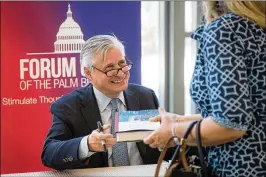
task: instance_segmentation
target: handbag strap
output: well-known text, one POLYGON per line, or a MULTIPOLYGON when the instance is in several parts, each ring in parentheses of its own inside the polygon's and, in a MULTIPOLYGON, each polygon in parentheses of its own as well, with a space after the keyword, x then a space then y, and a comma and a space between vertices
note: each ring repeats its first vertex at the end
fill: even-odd
MULTIPOLYGON (((168 148, 168 147, 172 141, 176 138, 179 138, 176 136, 174 136, 170 138, 163 149, 163 151, 162 151, 158 160, 155 173, 155 177, 158 177, 161 165, 166 154, 166 152, 168 148)), ((186 131, 183 138, 186 139, 190 133, 192 129, 197 122, 198 121, 194 121, 192 122, 191 122, 186 131)), ((177 146, 171 160, 171 162, 168 167, 168 168, 172 166, 176 157, 180 150, 180 146, 177 146)))
MULTIPOLYGON (((183 139, 186 139, 189 135, 192 129, 197 122, 198 121, 194 121, 192 122, 191 122, 186 130, 186 132, 184 134, 183 139)), ((177 154, 179 154, 180 148, 180 144, 175 150, 173 155, 171 159, 171 164, 170 162, 169 167, 173 164, 175 159, 176 159, 177 154)))
POLYGON ((205 162, 204 157, 203 151, 201 138, 200 127, 202 120, 201 120, 197 122, 196 127, 196 141, 199 155, 201 166, 201 168, 204 173, 204 177, 208 177, 208 174, 205 162))
POLYGON ((170 138, 163 149, 163 150, 160 155, 158 160, 155 173, 155 177, 158 177, 159 175, 160 168, 164 158, 166 154, 166 152, 168 148, 168 147, 173 140, 173 139, 178 137, 174 136, 170 138))
POLYGON ((198 121, 194 121, 190 123, 184 134, 184 135, 183 139, 187 139, 192 130, 194 126, 198 121))
MULTIPOLYGON (((184 136, 181 141, 186 139, 188 137, 194 126, 196 123, 196 141, 200 159, 201 167, 204 173, 204 177, 208 177, 207 169, 205 164, 203 151, 201 139, 200 129, 200 125, 202 120, 198 121, 194 121, 190 123, 184 134, 184 136)), ((167 149, 172 141, 176 138, 179 138, 176 136, 174 136, 170 138, 163 149, 158 160, 155 173, 155 177, 158 177, 161 165, 166 154, 167 149)), ((180 150, 181 146, 179 144, 176 148, 174 153, 171 159, 171 161, 168 167, 169 168, 174 164, 177 154, 180 154, 180 150)), ((182 161, 184 164, 183 160, 182 161)))
MULTIPOLYGON (((198 121, 194 121, 192 122, 191 122, 186 130, 186 132, 184 134, 183 139, 186 139, 190 133, 192 129, 197 122, 198 121)), ((175 159, 176 159, 177 154, 179 154, 180 148, 180 144, 175 150, 173 155, 171 159, 171 164, 170 162, 169 167, 173 164, 175 159)), ((178 138, 177 136, 176 138, 178 138)))

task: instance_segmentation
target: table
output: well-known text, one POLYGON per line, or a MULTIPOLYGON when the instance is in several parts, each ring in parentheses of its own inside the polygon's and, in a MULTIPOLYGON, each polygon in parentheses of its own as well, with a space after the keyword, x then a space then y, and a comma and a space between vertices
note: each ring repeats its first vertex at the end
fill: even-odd
MULTIPOLYGON (((34 172, 26 173, 21 173, 5 174, 0 176, 3 177, 11 177, 20 176, 26 177, 31 176, 38 177, 36 176, 47 177, 72 177, 76 176, 83 177, 105 177, 103 176, 114 177, 120 176, 127 177, 153 177, 155 173, 156 165, 157 164, 152 164, 154 165, 149 165, 129 166, 118 167, 98 168, 78 169, 73 170, 55 171, 34 172)), ((160 174, 159 176, 162 177, 166 169, 167 165, 167 163, 163 163, 161 167, 160 174)))

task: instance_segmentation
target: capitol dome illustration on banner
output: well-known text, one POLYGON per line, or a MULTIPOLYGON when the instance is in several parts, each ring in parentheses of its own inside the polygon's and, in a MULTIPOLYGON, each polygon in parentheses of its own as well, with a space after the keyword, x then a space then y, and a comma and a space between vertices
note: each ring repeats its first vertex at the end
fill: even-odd
POLYGON ((71 8, 69 3, 68 5, 67 17, 66 19, 60 26, 59 30, 56 36, 57 40, 54 43, 54 52, 57 53, 80 53, 83 46, 85 42, 83 38, 83 36, 84 36, 80 27, 78 23, 74 21, 73 16, 72 18, 72 13, 71 8))

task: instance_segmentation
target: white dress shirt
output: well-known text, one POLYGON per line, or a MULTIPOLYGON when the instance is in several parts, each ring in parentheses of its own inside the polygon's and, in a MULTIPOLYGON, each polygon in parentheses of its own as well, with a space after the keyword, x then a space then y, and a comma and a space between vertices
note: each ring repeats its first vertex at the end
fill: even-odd
MULTIPOLYGON (((93 88, 93 89, 97 102, 101 117, 103 124, 110 124, 111 126, 111 113, 112 107, 110 103, 111 99, 106 96, 94 87, 93 88)), ((127 142, 128 151, 130 163, 130 165, 139 165, 143 164, 143 162, 136 144, 135 142, 127 142)), ((86 136, 82 138, 79 148, 79 160, 83 160, 98 152, 90 152, 88 148, 87 141, 88 136, 86 136)), ((126 106, 124 96, 122 91, 119 96, 118 107, 120 111, 126 110, 126 106)), ((109 167, 113 167, 113 162, 111 157, 112 153, 112 148, 108 148, 108 161, 109 167)), ((107 130, 103 133, 111 133, 111 128, 107 130)))

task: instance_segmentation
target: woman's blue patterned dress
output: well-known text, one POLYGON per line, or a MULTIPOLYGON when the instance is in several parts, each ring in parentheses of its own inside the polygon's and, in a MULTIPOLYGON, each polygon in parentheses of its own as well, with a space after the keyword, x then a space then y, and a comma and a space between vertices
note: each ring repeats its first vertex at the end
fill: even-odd
POLYGON ((248 132, 243 137, 235 141, 218 146, 208 148, 208 164, 209 168, 212 173, 222 177, 266 177, 266 32, 259 26, 251 21, 232 13, 226 13, 226 14, 212 22, 206 26, 204 20, 198 29, 192 34, 192 38, 199 42, 198 53, 193 76, 190 87, 191 96, 197 105, 204 119, 209 116, 220 125, 225 127, 248 132))

